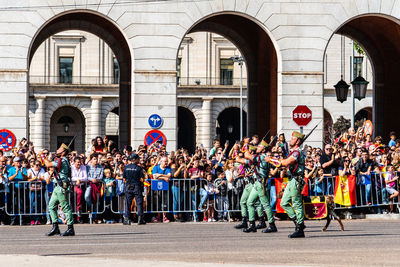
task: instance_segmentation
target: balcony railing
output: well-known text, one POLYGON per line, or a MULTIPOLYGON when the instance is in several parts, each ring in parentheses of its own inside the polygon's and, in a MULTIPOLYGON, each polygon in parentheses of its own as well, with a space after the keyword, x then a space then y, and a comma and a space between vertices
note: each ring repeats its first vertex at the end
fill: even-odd
MULTIPOLYGON (((177 85, 180 86, 232 86, 239 87, 240 85, 240 78, 226 79, 211 77, 177 77, 177 85)), ((243 77, 242 81, 243 87, 247 87, 247 79, 243 77)))
POLYGON ((70 77, 62 76, 30 76, 29 79, 30 84, 53 85, 102 85, 117 84, 119 83, 119 79, 112 76, 68 76, 70 77))

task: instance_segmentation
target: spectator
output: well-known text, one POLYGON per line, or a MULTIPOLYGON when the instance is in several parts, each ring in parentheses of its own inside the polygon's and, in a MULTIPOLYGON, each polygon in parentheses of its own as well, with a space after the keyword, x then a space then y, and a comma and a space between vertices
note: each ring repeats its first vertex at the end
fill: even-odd
POLYGON ((79 223, 83 223, 82 218, 82 209, 84 198, 84 194, 85 192, 88 179, 88 172, 85 165, 82 165, 82 161, 80 157, 76 157, 74 160, 74 164, 71 165, 71 179, 74 186, 74 192, 76 197, 75 202, 76 203, 77 221, 79 223))
POLYGON ((390 213, 393 213, 393 200, 397 197, 399 196, 399 191, 396 190, 396 184, 398 180, 398 176, 395 174, 393 170, 394 170, 393 166, 390 163, 387 167, 387 171, 385 175, 386 190, 389 195, 389 199, 390 213))
MULTIPOLYGON (((152 170, 153 179, 159 180, 163 180, 168 183, 171 178, 172 174, 171 173, 171 169, 168 165, 168 158, 164 156, 160 160, 159 165, 155 166, 152 170)), ((167 210, 168 195, 161 190, 162 191, 157 191, 159 196, 161 200, 161 209, 162 211, 167 210)), ((170 222, 168 218, 167 217, 165 212, 162 213, 163 217, 163 222, 170 222)), ((159 221, 159 216, 158 218, 157 217, 155 221, 159 221)))
POLYGON ((38 159, 34 162, 34 166, 27 171, 28 177, 27 181, 30 182, 30 213, 35 215, 31 216, 31 225, 40 225, 40 215, 38 215, 43 213, 42 208, 43 199, 44 193, 43 195, 42 181, 44 180, 44 176, 45 172, 43 168, 41 168, 41 163, 38 159))
POLYGON ((390 140, 388 144, 388 147, 391 148, 394 146, 395 148, 396 144, 396 133, 392 131, 390 134, 390 140))
MULTIPOLYGON (((94 213, 92 217, 94 219, 96 218, 96 214, 98 210, 98 208, 99 202, 97 201, 99 197, 101 190, 103 175, 103 167, 99 164, 98 163, 98 154, 95 153, 90 156, 90 164, 87 165, 88 179, 90 183, 90 195, 89 199, 86 199, 86 202, 88 202, 88 205, 91 206, 93 205, 92 210, 94 213)), ((98 219, 97 223, 102 223, 102 221, 98 219)))
POLYGON ((357 181, 360 186, 361 184, 361 201, 365 206, 365 204, 370 205, 371 203, 371 176, 370 176, 373 165, 373 162, 369 159, 369 155, 367 150, 363 150, 361 159, 358 162, 356 166, 357 175, 358 181, 357 181))

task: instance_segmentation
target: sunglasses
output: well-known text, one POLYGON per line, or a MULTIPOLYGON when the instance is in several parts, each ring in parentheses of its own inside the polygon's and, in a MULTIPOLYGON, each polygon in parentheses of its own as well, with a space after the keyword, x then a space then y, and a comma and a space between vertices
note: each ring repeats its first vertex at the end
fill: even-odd
POLYGON ((35 166, 42 166, 39 164, 35 164, 35 166))

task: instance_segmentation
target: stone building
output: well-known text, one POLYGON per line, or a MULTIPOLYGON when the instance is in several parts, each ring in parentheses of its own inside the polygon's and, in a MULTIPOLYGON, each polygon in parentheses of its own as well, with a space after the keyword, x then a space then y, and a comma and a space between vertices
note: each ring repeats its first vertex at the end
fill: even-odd
MULTIPOLYGON (((192 113, 199 114, 197 141, 209 147, 205 142, 218 131, 211 125, 218 113, 213 113, 213 107, 219 105, 216 97, 207 98, 201 80, 198 85, 184 84, 177 69, 181 49, 193 33, 208 32, 224 37, 232 42, 242 54, 246 63, 247 98, 246 127, 247 133, 257 133, 261 135, 271 128, 271 135, 281 131, 287 134, 298 128, 291 119, 291 111, 299 104, 308 105, 313 113, 313 121, 306 127, 306 131, 324 117, 324 109, 335 119, 342 110, 349 110, 348 101, 341 104, 335 102, 331 86, 341 77, 330 77, 325 64, 329 46, 335 39, 335 33, 354 39, 364 48, 372 64, 366 71, 372 70, 370 97, 357 103, 356 110, 370 106, 375 133, 386 137, 391 130, 399 130, 396 118, 396 100, 400 97, 396 80, 400 55, 398 40, 400 9, 398 0, 346 0, 302 2, 250 0, 166 1, 161 2, 97 1, 53 1, 9 2, 1 4, 0 29, 0 82, 1 101, 0 112, 0 127, 12 130, 18 138, 28 136, 33 139, 48 133, 51 126, 39 122, 49 119, 59 106, 70 106, 73 101, 83 101, 86 109, 70 118, 76 121, 86 115, 84 139, 88 140, 94 136, 105 133, 104 121, 108 113, 118 107, 119 121, 119 136, 121 144, 132 143, 135 147, 143 142, 143 137, 150 128, 147 121, 149 115, 156 113, 165 118, 162 129, 168 140, 168 150, 178 146, 178 106, 188 107, 188 100, 179 95, 189 96, 188 90, 194 94, 193 102, 198 101, 192 113), (32 69, 33 55, 40 50, 43 42, 63 31, 86 31, 96 35, 111 48, 118 63, 119 85, 106 85, 114 90, 105 90, 96 84, 77 96, 77 91, 66 97, 56 99, 66 91, 56 87, 53 95, 46 91, 46 82, 34 83, 32 69), (46 101, 59 101, 51 108, 46 101), (36 86, 35 92, 32 96, 30 88, 36 86)), ((321 145, 323 130, 321 124, 307 142, 313 145, 321 145)), ((60 52, 67 58, 72 48, 61 46, 66 36, 59 35, 54 45, 60 45, 60 52)), ((102 77, 112 76, 111 67, 98 70, 102 77)), ((237 106, 237 98, 227 92, 231 106, 237 106)), ((42 70, 55 79, 56 68, 42 70)), ((80 49, 81 37, 75 35, 75 50, 80 49)), ((54 122, 64 126, 65 118, 54 117, 54 122)), ((55 141, 41 139, 38 146, 55 141)), ((100 55, 106 60, 111 60, 110 54, 100 55)), ((73 66, 75 71, 84 70, 79 66, 73 66)), ((70 64, 66 58, 64 64, 70 64)), ((74 58, 74 64, 80 61, 74 58)))

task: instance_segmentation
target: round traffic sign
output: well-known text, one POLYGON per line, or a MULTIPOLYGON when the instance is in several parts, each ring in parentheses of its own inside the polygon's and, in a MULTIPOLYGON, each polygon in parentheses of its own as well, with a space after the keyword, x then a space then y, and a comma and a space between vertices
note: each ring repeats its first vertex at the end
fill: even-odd
POLYGON ((303 105, 299 105, 293 110, 292 117, 293 121, 299 126, 305 126, 309 124, 311 122, 312 118, 312 112, 307 106, 303 105))
POLYGON ((157 114, 153 114, 149 117, 148 122, 151 128, 156 129, 162 128, 161 127, 163 123, 163 119, 157 114))
POLYGON ((148 132, 147 132, 144 138, 144 144, 148 146, 149 146, 158 141, 161 142, 162 145, 166 145, 166 143, 167 141, 165 136, 161 131, 157 130, 152 130, 148 132))
POLYGON ((364 123, 363 128, 364 135, 372 135, 373 131, 373 125, 371 121, 370 120, 366 120, 364 123))
POLYGON ((9 151, 14 147, 16 142, 16 138, 14 134, 10 131, 6 129, 2 129, 1 131, 0 129, 0 150, 5 151, 9 151))

